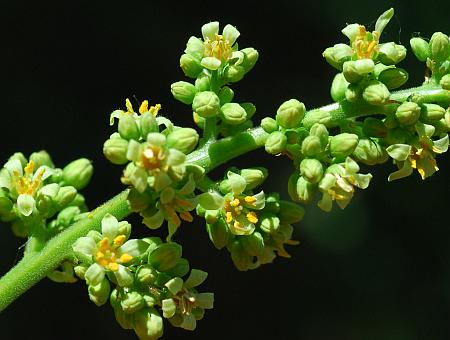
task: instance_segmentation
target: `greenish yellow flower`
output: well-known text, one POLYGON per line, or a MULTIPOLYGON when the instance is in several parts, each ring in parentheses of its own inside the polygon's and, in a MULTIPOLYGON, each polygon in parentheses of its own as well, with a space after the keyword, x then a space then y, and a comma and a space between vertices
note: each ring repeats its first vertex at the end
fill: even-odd
POLYGON ((131 116, 137 119, 139 117, 138 113, 142 115, 143 114, 147 112, 150 112, 153 116, 157 116, 157 115, 161 108, 161 104, 156 104, 153 106, 149 107, 149 103, 146 99, 141 103, 139 107, 138 112, 135 112, 132 103, 127 97, 126 102, 126 111, 122 110, 116 110, 111 113, 110 118, 110 125, 114 125, 114 120, 115 118, 119 119, 126 116, 131 116))

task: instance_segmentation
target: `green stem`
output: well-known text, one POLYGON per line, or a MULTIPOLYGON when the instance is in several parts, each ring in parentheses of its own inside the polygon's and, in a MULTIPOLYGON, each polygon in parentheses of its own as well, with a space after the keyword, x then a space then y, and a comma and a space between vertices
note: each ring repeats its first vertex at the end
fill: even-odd
MULTIPOLYGON (((95 229, 100 230, 102 218, 109 212, 119 219, 125 218, 130 212, 127 201, 128 189, 124 191, 91 212, 87 218, 77 222, 48 241, 43 249, 32 253, 23 258, 19 263, 0 279, 0 311, 4 310, 7 306, 27 290, 51 272, 71 253, 73 243, 80 237, 85 235, 91 230, 95 229)), ((203 166, 207 172, 232 159, 263 146, 268 135, 260 126, 230 137, 205 144, 197 150, 188 155, 188 162, 203 166)), ((399 102, 404 101, 413 94, 419 94, 429 102, 450 103, 450 92, 433 85, 425 85, 420 87, 393 93, 391 99, 399 102)), ((353 105, 348 103, 336 103, 319 108, 329 112, 336 123, 340 120, 347 118, 380 113, 380 108, 374 107, 353 105)))

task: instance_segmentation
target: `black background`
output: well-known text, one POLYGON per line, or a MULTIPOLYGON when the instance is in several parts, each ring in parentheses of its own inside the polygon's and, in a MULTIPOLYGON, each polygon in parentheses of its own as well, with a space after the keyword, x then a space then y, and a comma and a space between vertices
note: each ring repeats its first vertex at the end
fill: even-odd
MULTIPOLYGON (((372 28, 378 15, 392 5, 392 1, 317 1, 310 3, 280 0, 271 2, 207 1, 162 2, 152 1, 3 1, 0 7, 1 65, 1 161, 19 149, 27 154, 40 149, 48 150, 59 167, 80 156, 93 159, 96 172, 89 187, 84 190, 89 206, 93 208, 122 189, 119 179, 122 168, 108 163, 101 154, 102 144, 113 130, 108 124, 110 111, 123 107, 125 98, 134 96, 163 104, 162 112, 180 125, 192 125, 190 108, 170 98, 170 83, 184 79, 178 60, 190 35, 200 36, 200 25, 212 20, 235 24, 241 32, 239 47, 253 46, 260 51, 260 58, 255 69, 234 87, 237 101, 252 101, 257 107, 256 121, 275 112, 280 103, 293 97, 303 100, 309 108, 330 103, 329 84, 335 71, 320 57, 324 48, 345 40, 339 31, 348 23, 359 22, 372 28)), ((449 158, 446 154, 438 159, 441 171, 423 183, 417 175, 389 184, 385 178, 395 168, 390 163, 373 170, 374 178, 368 190, 358 192, 348 209, 325 214, 314 206, 308 207, 305 220, 297 225, 295 237, 302 241, 300 246, 290 248, 292 260, 280 259, 255 271, 242 273, 235 270, 226 251, 217 252, 209 241, 201 221, 183 226, 176 239, 184 244, 184 253, 194 267, 206 270, 211 274, 202 289, 216 293, 215 310, 207 312, 194 333, 173 328, 166 322, 165 339, 264 339, 341 340, 376 339, 397 340, 450 338, 450 232, 448 228, 449 158)), ((122 330, 115 321, 110 306, 98 308, 88 300, 85 283, 57 284, 45 279, 23 295, 0 315, 0 339, 125 339, 134 337, 133 332, 122 330)), ((446 0, 417 2, 407 1, 395 4, 396 13, 383 38, 408 45, 409 38, 419 33, 428 39, 435 30, 449 33, 449 4, 446 0)), ((255 152, 234 161, 230 165, 248 166, 267 165, 272 173, 264 188, 265 192, 280 191, 286 198, 286 179, 293 169, 287 160, 269 157, 262 152, 255 152)), ((0 226, 0 276, 18 260, 23 241, 14 237, 6 223, 0 226)), ((420 84, 424 68, 410 55, 402 64, 410 73, 410 85, 420 84)), ((217 179, 224 173, 222 167, 211 175, 217 179)), ((132 218, 141 234, 149 232, 132 218)))

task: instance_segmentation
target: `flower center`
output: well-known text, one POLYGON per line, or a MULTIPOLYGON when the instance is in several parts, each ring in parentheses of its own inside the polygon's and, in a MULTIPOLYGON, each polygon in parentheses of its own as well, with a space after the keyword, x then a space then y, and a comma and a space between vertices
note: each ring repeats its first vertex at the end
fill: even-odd
POLYGON ((142 153, 142 161, 145 168, 149 170, 153 170, 159 168, 160 168, 163 155, 162 151, 159 147, 153 146, 148 146, 146 150, 142 153))
POLYGON ((96 255, 96 262, 105 268, 115 271, 119 270, 119 264, 126 263, 132 260, 132 256, 126 253, 121 254, 118 258, 117 248, 121 246, 124 242, 126 238, 125 235, 120 235, 115 238, 111 244, 110 240, 106 237, 101 240, 98 244, 98 249, 96 255))
POLYGON ((21 177, 17 171, 13 172, 15 186, 19 195, 24 194, 32 195, 36 192, 40 185, 45 171, 43 168, 37 174, 33 180, 33 173, 35 165, 35 161, 31 160, 24 169, 24 175, 21 177))
POLYGON ((233 223, 236 228, 240 228, 243 227, 242 222, 237 221, 238 216, 245 213, 245 217, 250 223, 257 224, 258 220, 256 213, 253 211, 251 211, 242 204, 255 205, 256 203, 256 198, 253 196, 237 196, 230 200, 226 200, 224 206, 225 211, 226 215, 226 222, 229 224, 233 223))
POLYGON ((353 47, 356 52, 359 59, 372 59, 372 58, 376 51, 377 45, 378 47, 379 33, 376 31, 372 32, 367 32, 365 26, 361 25, 359 27, 359 33, 354 42, 353 43, 353 47))
POLYGON ((224 39, 222 35, 215 34, 215 40, 210 40, 208 37, 204 43, 204 55, 208 57, 213 57, 225 63, 231 56, 232 51, 231 46, 228 40, 224 39))

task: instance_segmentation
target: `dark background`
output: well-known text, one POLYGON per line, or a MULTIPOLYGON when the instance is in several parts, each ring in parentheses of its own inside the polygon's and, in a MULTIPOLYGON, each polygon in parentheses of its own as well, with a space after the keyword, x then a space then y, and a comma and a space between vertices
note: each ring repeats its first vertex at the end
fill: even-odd
MULTIPOLYGON (((20 150, 27 154, 40 149, 48 150, 59 167, 78 157, 87 157, 93 160, 96 171, 91 184, 84 192, 89 206, 93 208, 122 189, 119 179, 122 167, 109 164, 102 155, 102 144, 113 130, 108 124, 110 111, 123 107, 125 98, 134 96, 163 104, 163 113, 181 125, 190 123, 190 109, 170 97, 170 83, 184 79, 178 60, 190 35, 200 36, 200 25, 212 20, 235 24, 241 32, 240 47, 252 46, 259 50, 260 58, 255 69, 234 87, 238 101, 252 101, 257 107, 256 121, 275 112, 281 102, 293 97, 301 99, 310 108, 330 103, 329 87, 334 71, 320 56, 324 48, 345 40, 339 31, 348 23, 359 22, 373 28, 377 16, 392 5, 392 1, 342 1, 305 3, 281 0, 265 3, 202 1, 166 2, 146 1, 3 1, 0 7, 1 65, 1 163, 13 152, 20 150)), ((226 251, 217 252, 208 239, 201 220, 183 227, 176 239, 184 244, 184 253, 194 267, 206 270, 211 274, 202 289, 216 293, 215 310, 207 312, 194 333, 173 328, 166 322, 165 339, 260 339, 343 340, 376 339, 397 340, 450 338, 450 231, 448 227, 450 158, 446 154, 438 159, 441 171, 423 183, 417 175, 389 184, 385 178, 395 168, 390 163, 373 170, 374 178, 368 190, 358 192, 348 209, 325 214, 314 206, 307 207, 306 219, 297 225, 294 238, 301 240, 301 246, 290 248, 292 260, 280 259, 255 271, 243 273, 236 271, 226 251)), ((133 332, 122 330, 115 321, 110 306, 98 308, 88 300, 85 283, 57 284, 45 279, 21 297, 0 315, 1 339, 65 339, 134 338, 133 332)), ((419 33, 428 39, 434 31, 449 31, 449 5, 447 0, 395 3, 396 15, 384 34, 384 41, 391 40, 407 45, 410 37, 419 33)), ((288 161, 255 152, 234 161, 229 165, 248 166, 269 165, 272 174, 264 187, 266 192, 279 191, 286 196, 286 180, 292 169, 288 161)), ((23 240, 15 238, 7 224, 0 226, 0 276, 18 260, 23 240)), ((410 73, 410 85, 420 84, 424 68, 410 55, 402 64, 410 73)), ((222 168, 212 174, 216 179, 224 174, 222 168)), ((136 224, 135 230, 148 231, 132 219, 136 224)))

